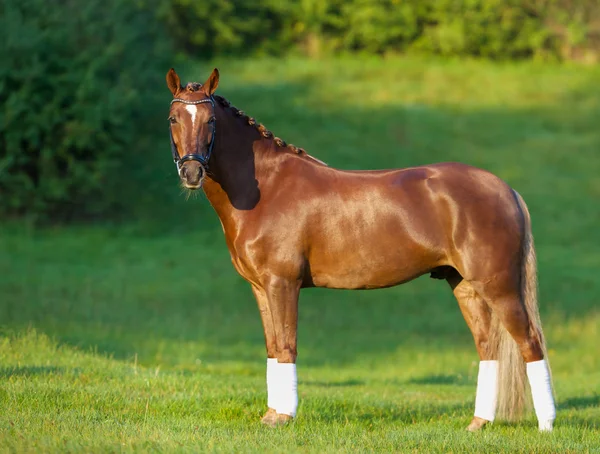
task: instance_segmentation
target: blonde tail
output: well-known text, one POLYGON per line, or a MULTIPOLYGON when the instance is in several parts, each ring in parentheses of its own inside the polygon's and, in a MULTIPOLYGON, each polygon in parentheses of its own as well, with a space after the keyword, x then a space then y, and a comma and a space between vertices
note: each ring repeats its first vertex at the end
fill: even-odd
MULTIPOLYGON (((498 383, 499 389, 497 413, 498 417, 511 421, 519 418, 530 402, 530 395, 526 371, 526 366, 516 343, 496 316, 492 314, 490 334, 490 348, 499 362, 499 370, 498 383)), ((544 356, 547 360, 547 353, 546 344, 542 330, 538 306, 537 262, 531 226, 530 214, 524 201, 518 193, 514 191, 515 196, 525 221, 525 233, 522 252, 521 296, 530 321, 530 326, 537 330, 544 356)))

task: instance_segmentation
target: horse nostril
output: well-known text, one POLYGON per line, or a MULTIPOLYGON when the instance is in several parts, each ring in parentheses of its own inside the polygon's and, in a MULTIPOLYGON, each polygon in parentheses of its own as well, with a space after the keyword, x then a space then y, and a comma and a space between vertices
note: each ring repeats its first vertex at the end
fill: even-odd
POLYGON ((187 179, 187 171, 186 167, 183 167, 180 172, 180 175, 182 179, 187 179))

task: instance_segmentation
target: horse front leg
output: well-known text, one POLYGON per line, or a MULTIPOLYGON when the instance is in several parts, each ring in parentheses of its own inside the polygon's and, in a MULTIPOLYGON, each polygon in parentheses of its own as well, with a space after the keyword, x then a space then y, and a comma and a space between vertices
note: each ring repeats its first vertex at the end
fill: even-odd
POLYGON ((267 354, 267 381, 268 409, 261 421, 265 424, 273 427, 290 421, 296 414, 298 404, 297 389, 296 359, 297 353, 297 332, 298 300, 300 283, 273 277, 265 286, 253 286, 253 291, 257 301, 263 325, 267 354))

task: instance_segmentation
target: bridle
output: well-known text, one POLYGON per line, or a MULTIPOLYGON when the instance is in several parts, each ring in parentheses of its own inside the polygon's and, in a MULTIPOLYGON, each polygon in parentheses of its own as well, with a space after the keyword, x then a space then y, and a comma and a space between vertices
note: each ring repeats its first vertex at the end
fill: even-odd
POLYGON ((173 159, 177 168, 178 174, 181 174, 181 170, 184 163, 188 161, 197 161, 200 165, 202 173, 202 179, 206 174, 210 158, 214 147, 216 130, 216 121, 214 115, 215 105, 214 98, 212 96, 199 100, 187 100, 180 98, 175 98, 171 101, 171 105, 176 102, 180 102, 189 105, 196 105, 204 103, 210 103, 213 109, 212 122, 211 140, 208 146, 207 154, 203 155, 198 153, 191 153, 180 157, 175 144, 170 125, 169 127, 170 141, 173 159))

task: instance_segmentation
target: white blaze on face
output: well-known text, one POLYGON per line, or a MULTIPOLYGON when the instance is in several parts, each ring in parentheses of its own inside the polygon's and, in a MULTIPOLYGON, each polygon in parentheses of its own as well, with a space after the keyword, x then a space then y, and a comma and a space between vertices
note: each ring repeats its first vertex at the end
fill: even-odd
POLYGON ((190 113, 192 122, 192 129, 195 125, 195 119, 197 111, 197 106, 195 105, 186 105, 186 110, 190 113))

